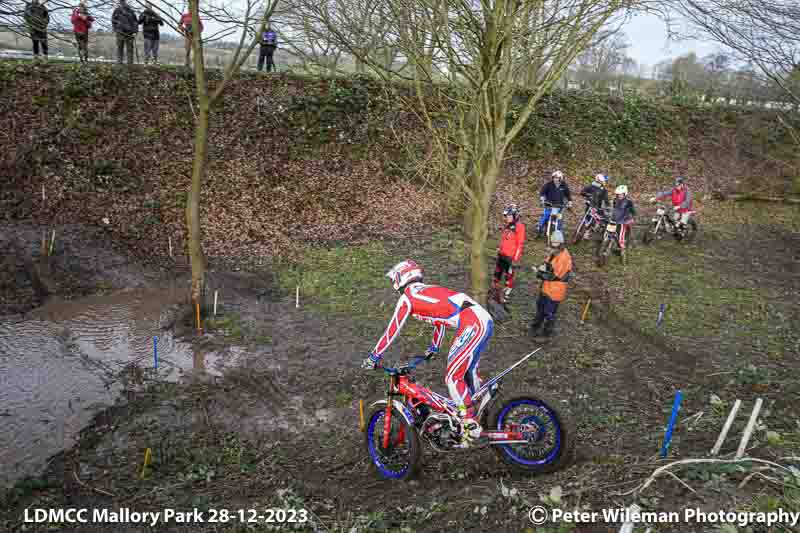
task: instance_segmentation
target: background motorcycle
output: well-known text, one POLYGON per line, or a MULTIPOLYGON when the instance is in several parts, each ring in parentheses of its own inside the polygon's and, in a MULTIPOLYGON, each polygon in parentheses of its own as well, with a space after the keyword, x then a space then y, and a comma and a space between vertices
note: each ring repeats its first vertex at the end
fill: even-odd
POLYGON ((622 225, 614 222, 608 221, 604 228, 603 239, 598 242, 595 251, 595 258, 598 266, 602 267, 607 264, 609 254, 619 252, 621 264, 625 265, 627 261, 625 249, 621 247, 619 240, 622 225))
POLYGON ((592 233, 599 231, 607 224, 608 218, 608 213, 591 206, 591 201, 585 200, 586 210, 576 230, 572 243, 574 245, 578 244, 581 240, 590 238, 592 233))
POLYGON ((643 244, 649 244, 655 240, 661 238, 668 233, 672 234, 677 241, 689 242, 693 241, 698 230, 698 226, 693 216, 697 211, 689 211, 690 218, 685 226, 679 224, 669 215, 667 210, 661 203, 657 204, 656 216, 652 218, 652 226, 643 236, 643 244))

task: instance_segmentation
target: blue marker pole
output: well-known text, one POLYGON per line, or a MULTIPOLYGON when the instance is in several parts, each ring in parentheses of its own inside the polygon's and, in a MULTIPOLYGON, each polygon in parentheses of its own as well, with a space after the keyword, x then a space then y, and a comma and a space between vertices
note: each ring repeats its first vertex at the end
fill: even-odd
POLYGON ((661 458, 666 457, 671 440, 674 427, 677 420, 678 413, 680 408, 680 404, 682 396, 682 392, 679 389, 676 394, 670 419, 666 431, 661 450, 661 458))
POLYGON ((665 304, 661 303, 663 304, 660 304, 659 314, 657 319, 656 328, 659 328, 661 325, 664 317, 665 309, 665 304))
POLYGON ((155 335, 153 339, 154 355, 154 367, 157 371, 158 364, 157 347, 157 338, 155 335))

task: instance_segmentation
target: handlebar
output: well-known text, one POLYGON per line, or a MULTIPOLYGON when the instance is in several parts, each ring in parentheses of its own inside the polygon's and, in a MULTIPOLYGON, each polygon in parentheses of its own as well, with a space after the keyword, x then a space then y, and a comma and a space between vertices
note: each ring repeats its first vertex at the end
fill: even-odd
POLYGON ((550 202, 545 201, 543 204, 546 207, 551 207, 560 208, 562 209, 567 208, 567 204, 561 204, 557 205, 550 202))
POLYGON ((420 364, 426 362, 431 359, 434 355, 428 356, 421 355, 423 356, 416 356, 414 357, 404 365, 396 367, 383 367, 384 373, 391 375, 403 375, 407 374, 412 370, 416 368, 420 364))

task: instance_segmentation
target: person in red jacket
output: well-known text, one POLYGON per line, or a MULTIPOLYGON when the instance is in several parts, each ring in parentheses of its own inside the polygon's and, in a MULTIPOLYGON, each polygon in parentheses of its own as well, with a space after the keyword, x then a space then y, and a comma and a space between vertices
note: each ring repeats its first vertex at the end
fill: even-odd
POLYGON ((685 226, 688 222, 690 217, 690 213, 692 209, 692 195, 685 183, 685 178, 679 176, 676 179, 673 189, 660 192, 650 199, 651 203, 655 202, 663 198, 670 197, 675 215, 673 219, 677 225, 685 226))
POLYGON ((80 62, 88 62, 88 33, 95 18, 89 15, 85 2, 81 1, 78 7, 74 9, 71 17, 71 21, 77 44, 80 62))
POLYGON ((493 289, 500 303, 507 307, 510 301, 510 297, 513 286, 514 272, 517 268, 522 254, 525 237, 525 225, 519 221, 519 209, 513 204, 506 207, 503 212, 506 224, 502 232, 499 246, 493 283, 493 289), (501 295, 499 285, 504 273, 505 275, 505 288, 501 295))
MULTIPOLYGON (((192 24, 193 26, 191 8, 191 4, 189 4, 189 8, 186 13, 183 14, 180 20, 180 27, 185 37, 185 66, 190 67, 190 57, 192 49, 193 31, 192 24)), ((203 25, 201 20, 199 20, 199 30, 201 34, 203 30, 203 25)))

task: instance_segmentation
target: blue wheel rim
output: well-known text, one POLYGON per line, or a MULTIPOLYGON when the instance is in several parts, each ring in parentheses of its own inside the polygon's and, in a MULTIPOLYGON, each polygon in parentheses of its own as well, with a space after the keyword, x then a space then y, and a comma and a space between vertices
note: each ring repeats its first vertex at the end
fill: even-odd
MULTIPOLYGON (((517 463, 530 466, 545 465, 553 461, 560 453, 562 442, 562 428, 555 412, 545 403, 539 400, 529 399, 522 399, 507 404, 499 414, 497 421, 497 429, 502 430, 506 417, 511 410, 520 405, 532 405, 544 411, 549 418, 553 427, 552 431, 555 433, 555 443, 552 449, 544 458, 532 460, 521 457, 512 450, 511 445, 502 445, 500 446, 504 453, 512 460, 517 463)), ((532 421, 540 428, 539 437, 536 442, 542 440, 546 435, 547 429, 541 418, 536 415, 529 415, 524 418, 522 423, 528 424, 532 421)))
POLYGON ((368 427, 368 449, 373 463, 379 471, 382 476, 395 479, 399 479, 405 475, 411 466, 408 462, 405 467, 399 471, 391 470, 384 465, 382 461, 380 452, 376 448, 375 444, 374 431, 378 422, 382 422, 385 415, 384 410, 373 414, 368 427))

